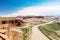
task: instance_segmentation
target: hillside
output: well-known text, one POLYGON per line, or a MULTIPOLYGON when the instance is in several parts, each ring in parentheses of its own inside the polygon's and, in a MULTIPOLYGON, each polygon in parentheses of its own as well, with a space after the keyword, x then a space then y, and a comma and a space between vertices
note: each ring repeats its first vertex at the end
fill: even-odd
POLYGON ((49 40, 60 40, 60 25, 57 23, 53 22, 53 23, 41 26, 38 27, 39 30, 46 36, 47 36, 48 39, 49 37, 49 40))

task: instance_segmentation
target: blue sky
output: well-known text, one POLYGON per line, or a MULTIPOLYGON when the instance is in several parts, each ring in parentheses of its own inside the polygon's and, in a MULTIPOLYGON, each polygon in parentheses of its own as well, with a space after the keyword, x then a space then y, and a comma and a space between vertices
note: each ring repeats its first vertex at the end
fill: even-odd
POLYGON ((13 12, 15 12, 18 8, 25 7, 33 5, 38 4, 41 2, 41 3, 45 1, 43 0, 44 1, 40 0, 0 0, 0 13, 5 14, 3 13, 7 14, 13 12))
POLYGON ((51 4, 56 5, 60 5, 59 1, 60 3, 60 0, 0 0, 0 15, 5 15, 9 14, 16 13, 17 10, 20 10, 20 12, 22 8, 25 8, 33 6, 37 6, 46 5, 47 3, 47 7, 49 5, 53 5, 51 4))

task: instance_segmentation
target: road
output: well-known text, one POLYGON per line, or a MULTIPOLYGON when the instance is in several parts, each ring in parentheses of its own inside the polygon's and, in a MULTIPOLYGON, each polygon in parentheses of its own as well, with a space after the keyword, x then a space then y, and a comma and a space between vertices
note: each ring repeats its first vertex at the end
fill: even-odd
POLYGON ((41 25, 36 25, 32 28, 33 32, 32 31, 32 36, 31 40, 49 40, 38 28, 38 26, 50 24, 54 21, 49 21, 51 22, 40 24, 41 25))

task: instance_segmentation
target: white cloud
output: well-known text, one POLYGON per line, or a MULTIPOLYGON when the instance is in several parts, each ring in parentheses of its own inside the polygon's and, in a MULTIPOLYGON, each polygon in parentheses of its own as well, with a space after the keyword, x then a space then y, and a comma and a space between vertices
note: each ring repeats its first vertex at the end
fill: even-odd
POLYGON ((60 5, 41 5, 43 6, 39 5, 41 6, 36 6, 26 7, 22 9, 16 11, 16 13, 13 13, 6 15, 3 16, 49 16, 54 15, 52 16, 60 15, 60 5))

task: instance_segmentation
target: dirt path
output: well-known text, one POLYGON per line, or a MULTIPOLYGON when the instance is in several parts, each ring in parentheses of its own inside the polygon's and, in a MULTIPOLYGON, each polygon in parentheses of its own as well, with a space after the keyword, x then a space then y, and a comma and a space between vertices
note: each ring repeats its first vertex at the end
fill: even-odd
POLYGON ((33 27, 33 31, 31 40, 50 40, 36 27, 33 27))
POLYGON ((49 21, 51 22, 40 24, 40 25, 36 25, 33 27, 33 31, 31 40, 50 40, 37 28, 38 26, 43 25, 50 24, 55 21, 49 21))

